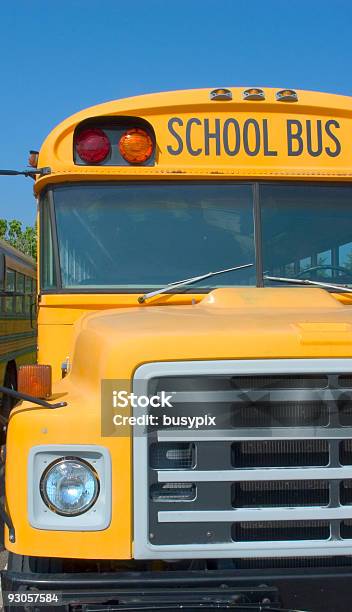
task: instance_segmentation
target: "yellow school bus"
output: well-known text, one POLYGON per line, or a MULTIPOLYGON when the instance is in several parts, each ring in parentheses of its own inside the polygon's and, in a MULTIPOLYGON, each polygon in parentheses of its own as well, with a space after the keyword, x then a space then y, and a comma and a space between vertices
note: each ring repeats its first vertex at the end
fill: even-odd
POLYGON ((5 531, 9 562, 3 577, 3 591, 23 593, 16 605, 30 606, 30 592, 61 593, 63 610, 146 609, 189 609, 251 605, 255 609, 294 609, 341 612, 347 610, 352 597, 352 103, 351 97, 286 89, 228 87, 153 94, 105 103, 75 114, 53 129, 40 149, 34 190, 39 202, 39 363, 53 367, 52 408, 27 400, 12 410, 7 433, 5 531))
MULTIPOLYGON (((0 239, 0 367, 0 385, 17 389, 17 372, 21 365, 35 363, 36 357, 36 265, 34 260, 20 252, 5 241, 0 239)), ((4 395, 2 399, 1 412, 2 416, 8 417, 13 401, 10 397, 4 395)))

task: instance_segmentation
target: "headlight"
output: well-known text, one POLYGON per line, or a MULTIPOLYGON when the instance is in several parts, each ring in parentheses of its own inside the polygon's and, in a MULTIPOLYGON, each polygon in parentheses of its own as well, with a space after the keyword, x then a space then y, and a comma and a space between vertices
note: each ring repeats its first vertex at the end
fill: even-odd
POLYGON ((70 516, 78 515, 87 511, 95 502, 99 493, 99 480, 97 474, 92 466, 80 459, 73 457, 65 457, 50 464, 43 474, 40 483, 40 489, 43 500, 48 507, 53 511, 61 515, 70 516))

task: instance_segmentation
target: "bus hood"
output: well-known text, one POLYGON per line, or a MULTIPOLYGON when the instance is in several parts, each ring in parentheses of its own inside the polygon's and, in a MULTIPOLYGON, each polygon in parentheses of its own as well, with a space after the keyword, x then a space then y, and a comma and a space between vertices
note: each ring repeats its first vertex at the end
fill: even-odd
POLYGON ((70 378, 72 383, 84 378, 85 385, 97 385, 102 378, 130 379, 138 365, 154 361, 230 359, 297 358, 350 357, 352 346, 352 306, 342 304, 337 298, 323 289, 312 288, 227 288, 211 291, 199 304, 178 306, 167 305, 168 296, 161 296, 139 307, 105 311, 84 316, 76 325, 75 343, 72 372, 70 378))

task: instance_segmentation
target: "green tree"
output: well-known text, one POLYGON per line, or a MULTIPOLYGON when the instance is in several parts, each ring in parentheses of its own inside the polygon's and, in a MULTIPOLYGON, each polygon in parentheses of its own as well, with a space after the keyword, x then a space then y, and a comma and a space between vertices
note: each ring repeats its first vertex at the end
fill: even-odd
POLYGON ((0 237, 1 239, 5 239, 6 234, 8 226, 8 224, 6 220, 4 219, 0 219, 0 237))
POLYGON ((36 259, 37 251, 37 229, 36 224, 33 226, 23 226, 22 222, 16 219, 8 220, 4 219, 0 219, 0 238, 6 240, 10 244, 25 254, 30 256, 36 259))

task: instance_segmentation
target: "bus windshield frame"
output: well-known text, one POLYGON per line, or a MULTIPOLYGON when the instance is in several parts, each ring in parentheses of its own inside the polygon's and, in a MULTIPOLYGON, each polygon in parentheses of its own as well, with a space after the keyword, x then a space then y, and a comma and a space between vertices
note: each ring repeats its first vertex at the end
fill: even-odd
MULTIPOLYGON (((198 181, 96 181, 67 183, 48 187, 41 197, 40 205, 41 223, 41 293, 93 293, 140 294, 157 289, 180 278, 204 273, 208 271, 254 262, 253 268, 234 275, 215 277, 214 281, 167 290, 176 293, 206 293, 218 287, 262 286, 276 286, 263 278, 267 275, 293 277, 341 285, 341 292, 344 285, 352 286, 352 231, 348 242, 344 237, 352 220, 352 186, 346 182, 222 180, 213 181, 198 181), (249 219, 252 218, 252 249, 247 249, 242 258, 227 250, 226 259, 208 258, 199 270, 192 252, 186 253, 185 264, 190 263, 190 270, 181 269, 173 270, 169 261, 165 260, 165 276, 154 283, 148 282, 108 284, 70 284, 66 282, 63 266, 63 237, 73 240, 76 230, 69 225, 77 215, 77 190, 94 190, 101 195, 106 188, 115 189, 123 187, 125 193, 143 189, 156 190, 162 187, 164 194, 190 189, 188 206, 192 199, 192 190, 202 190, 209 195, 213 191, 222 194, 240 187, 243 193, 250 194, 244 225, 247 229, 246 239, 249 244, 249 219), (285 248, 294 249, 296 244, 302 250, 299 257, 285 257, 285 248), (65 210, 66 222, 62 222, 61 210, 65 210), (72 220, 69 215, 72 206, 72 220), (324 197, 328 203, 324 206, 324 197)), ((237 221, 225 211, 230 222, 229 228, 224 228, 224 219, 214 217, 206 200, 206 222, 217 228, 216 239, 212 236, 213 244, 225 244, 222 235, 229 239, 230 233, 238 241, 241 231, 235 235, 235 224, 241 230, 236 208, 237 221), (225 235, 218 232, 220 225, 222 230, 229 229, 225 235)), ((165 253, 165 231, 161 228, 156 228, 153 240, 146 243, 160 249, 159 256, 165 253)), ((135 246, 139 250, 140 268, 148 266, 147 250, 143 240, 137 240, 135 246)), ((204 219, 198 215, 196 223, 190 233, 197 237, 198 222, 204 219)), ((91 226, 89 230, 92 243, 99 238, 94 234, 95 227, 91 226)), ((182 233, 177 237, 177 227, 175 242, 181 241, 182 233)), ((145 233, 151 226, 145 221, 145 233)), ((219 254, 213 247, 209 252, 219 254)), ((85 205, 80 203, 82 212, 85 205)))

